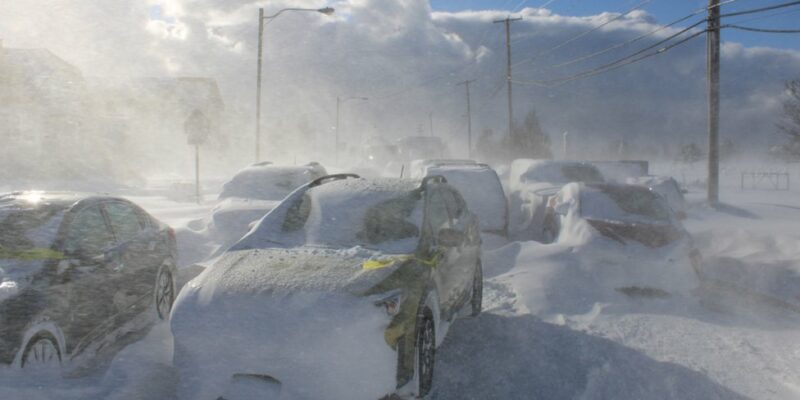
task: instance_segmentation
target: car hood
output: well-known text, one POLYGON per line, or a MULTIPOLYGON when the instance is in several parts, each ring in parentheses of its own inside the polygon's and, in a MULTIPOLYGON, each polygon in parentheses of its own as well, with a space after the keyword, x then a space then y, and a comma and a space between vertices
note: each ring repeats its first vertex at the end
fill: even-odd
POLYGON ((348 292, 359 296, 385 279, 409 258, 409 255, 387 255, 379 252, 358 247, 349 249, 335 249, 304 247, 296 248, 277 248, 231 251, 224 254, 200 275, 189 283, 187 289, 197 294, 200 302, 205 303, 219 296, 230 295, 270 294, 275 295, 297 292, 348 292))

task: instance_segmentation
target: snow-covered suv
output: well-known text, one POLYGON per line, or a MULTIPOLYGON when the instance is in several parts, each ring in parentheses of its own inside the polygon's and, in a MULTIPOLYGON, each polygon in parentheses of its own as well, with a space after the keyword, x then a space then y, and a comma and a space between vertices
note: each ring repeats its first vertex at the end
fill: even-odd
POLYGON ((174 363, 180 374, 179 396, 186 399, 263 398, 278 392, 291 398, 326 399, 376 399, 388 394, 411 398, 424 396, 432 386, 435 348, 442 342, 451 323, 460 315, 478 315, 482 305, 482 272, 480 258, 480 237, 476 219, 458 193, 441 177, 428 177, 421 181, 393 179, 368 180, 352 175, 336 175, 318 179, 296 190, 259 222, 257 226, 182 290, 174 308, 171 326, 175 342, 174 363))

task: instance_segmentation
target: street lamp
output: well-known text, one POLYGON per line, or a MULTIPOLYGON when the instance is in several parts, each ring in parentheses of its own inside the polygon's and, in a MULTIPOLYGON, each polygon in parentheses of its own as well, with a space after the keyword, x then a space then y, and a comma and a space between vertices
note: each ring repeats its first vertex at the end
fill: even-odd
POLYGON ((264 16, 264 8, 259 8, 259 20, 257 72, 256 117, 255 148, 255 162, 260 162, 260 145, 261 115, 262 65, 264 21, 274 19, 284 12, 289 11, 298 11, 317 12, 326 15, 330 15, 334 13, 334 8, 328 7, 318 9, 304 8, 285 8, 270 16, 264 16))
POLYGON ((351 100, 359 100, 366 101, 369 99, 366 97, 358 97, 358 96, 342 98, 337 95, 336 112, 335 140, 335 160, 338 167, 339 161, 339 151, 340 143, 339 139, 340 117, 340 112, 341 104, 351 100))

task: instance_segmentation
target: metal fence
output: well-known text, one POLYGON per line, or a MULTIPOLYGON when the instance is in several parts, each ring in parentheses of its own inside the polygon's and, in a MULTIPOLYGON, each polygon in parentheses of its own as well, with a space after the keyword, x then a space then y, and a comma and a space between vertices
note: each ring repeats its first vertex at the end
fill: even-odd
POLYGON ((741 190, 750 189, 760 189, 762 188, 774 190, 790 190, 790 174, 787 172, 776 172, 754 171, 743 171, 741 174, 741 190))

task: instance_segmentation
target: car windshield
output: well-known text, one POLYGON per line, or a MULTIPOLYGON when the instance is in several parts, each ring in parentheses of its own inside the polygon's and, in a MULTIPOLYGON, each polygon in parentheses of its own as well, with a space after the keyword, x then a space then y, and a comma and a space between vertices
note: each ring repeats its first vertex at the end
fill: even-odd
POLYGON ((230 181, 225 184, 218 198, 223 199, 233 197, 262 200, 279 201, 300 186, 308 182, 313 178, 310 170, 303 168, 287 168, 271 166, 265 167, 252 167, 240 172, 230 181))
POLYGON ((669 222, 671 214, 668 207, 660 197, 646 188, 630 185, 605 185, 603 186, 587 186, 586 190, 582 191, 580 200, 582 216, 588 219, 596 219, 626 222, 669 222))
POLYGON ((271 214, 264 218, 251 234, 233 249, 257 248, 269 243, 292 247, 301 246, 317 246, 339 248, 349 248, 359 246, 389 253, 409 253, 415 250, 421 233, 422 219, 422 202, 417 191, 375 190, 356 181, 354 186, 347 182, 334 182, 310 189, 299 197, 290 197, 271 214), (287 212, 281 213, 285 206, 287 212))
POLYGON ((43 206, 33 208, 17 209, 0 209, 0 258, 16 258, 25 257, 31 251, 51 248, 57 236, 59 227, 64 213, 60 208, 43 206))

